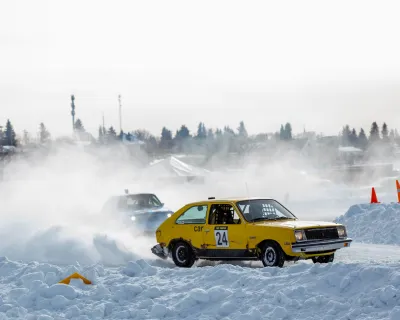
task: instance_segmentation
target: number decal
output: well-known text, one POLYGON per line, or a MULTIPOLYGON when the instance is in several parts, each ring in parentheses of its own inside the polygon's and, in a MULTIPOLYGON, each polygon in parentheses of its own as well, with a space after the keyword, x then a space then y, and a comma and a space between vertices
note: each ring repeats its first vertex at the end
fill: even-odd
POLYGON ((229 244, 228 231, 227 227, 216 227, 214 230, 215 239, 216 243, 216 247, 229 247, 229 244))

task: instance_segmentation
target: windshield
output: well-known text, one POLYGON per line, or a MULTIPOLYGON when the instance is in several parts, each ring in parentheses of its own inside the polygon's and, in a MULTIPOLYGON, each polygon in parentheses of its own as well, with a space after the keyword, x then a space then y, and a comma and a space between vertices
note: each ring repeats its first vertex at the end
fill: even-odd
POLYGON ((134 194, 130 195, 127 195, 121 205, 122 208, 130 210, 139 210, 153 208, 157 208, 162 207, 162 204, 158 198, 153 194, 134 194))
POLYGON ((240 201, 236 203, 238 207, 245 219, 249 222, 271 220, 278 220, 293 219, 297 219, 293 214, 278 202, 276 200, 268 199, 255 199, 253 200, 248 200, 240 201))

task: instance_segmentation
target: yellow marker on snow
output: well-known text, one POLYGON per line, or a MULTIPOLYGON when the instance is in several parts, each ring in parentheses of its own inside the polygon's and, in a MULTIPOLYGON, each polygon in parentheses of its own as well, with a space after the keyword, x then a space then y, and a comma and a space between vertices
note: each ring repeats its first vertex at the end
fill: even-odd
POLYGON ((84 283, 88 285, 88 284, 92 284, 92 282, 86 278, 81 275, 77 273, 73 273, 73 274, 66 278, 60 281, 59 283, 68 284, 69 284, 71 279, 81 279, 84 283))

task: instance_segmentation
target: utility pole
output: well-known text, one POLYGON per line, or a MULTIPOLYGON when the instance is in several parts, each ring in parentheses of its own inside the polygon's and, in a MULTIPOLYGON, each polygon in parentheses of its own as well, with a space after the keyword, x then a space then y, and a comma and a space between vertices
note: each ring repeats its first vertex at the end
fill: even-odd
POLYGON ((119 116, 120 128, 120 132, 122 132, 122 121, 121 108, 122 110, 121 101, 121 95, 118 96, 119 104, 119 116))
POLYGON ((71 112, 72 118, 72 122, 73 134, 75 131, 75 106, 74 102, 75 98, 74 95, 71 95, 71 107, 72 111, 71 112))

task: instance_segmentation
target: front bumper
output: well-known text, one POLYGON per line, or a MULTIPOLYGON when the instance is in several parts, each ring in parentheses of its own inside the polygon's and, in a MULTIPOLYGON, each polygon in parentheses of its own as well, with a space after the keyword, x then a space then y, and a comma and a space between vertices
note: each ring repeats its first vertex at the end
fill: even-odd
POLYGON ((152 253, 159 257, 163 259, 167 259, 169 254, 168 248, 166 247, 161 247, 160 244, 158 244, 151 248, 152 253))
POLYGON ((352 240, 351 238, 346 238, 344 239, 327 240, 319 241, 306 241, 292 244, 292 252, 297 253, 315 253, 338 250, 345 247, 349 247, 352 240))

